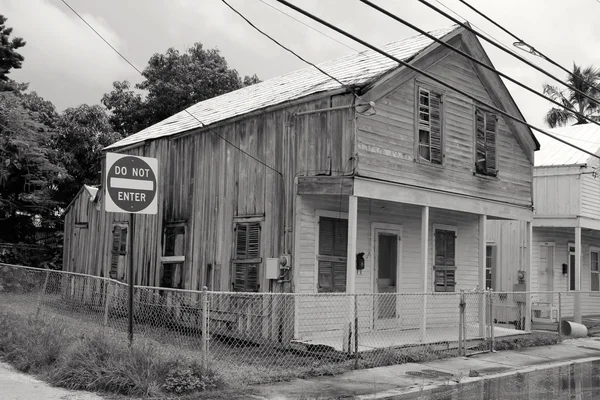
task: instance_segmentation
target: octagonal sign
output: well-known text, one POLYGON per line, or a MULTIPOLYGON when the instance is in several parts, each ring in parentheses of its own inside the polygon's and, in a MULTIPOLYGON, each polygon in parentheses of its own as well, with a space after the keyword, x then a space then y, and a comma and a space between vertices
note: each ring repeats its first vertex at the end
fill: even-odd
POLYGON ((105 210, 109 212, 147 214, 157 214, 158 162, 156 158, 141 157, 115 153, 106 153, 105 210))

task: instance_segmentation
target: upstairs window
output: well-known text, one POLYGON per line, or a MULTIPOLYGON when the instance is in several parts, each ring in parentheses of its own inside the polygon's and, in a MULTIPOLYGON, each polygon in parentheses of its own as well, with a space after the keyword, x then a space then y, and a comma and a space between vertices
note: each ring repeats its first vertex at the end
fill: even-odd
POLYGON ((419 161, 426 161, 435 164, 442 164, 443 155, 442 150, 442 96, 429 90, 418 87, 418 108, 417 112, 418 130, 418 143, 417 156, 419 161))
POLYGON ((233 261, 232 281, 233 291, 238 292, 258 292, 260 287, 259 282, 259 267, 262 261, 260 254, 260 243, 261 227, 260 222, 239 222, 235 224, 235 257, 233 261))
POLYGON ((476 126, 476 154, 475 171, 477 174, 489 176, 497 176, 497 131, 498 119, 496 114, 477 108, 475 112, 476 126))
POLYGON ((455 230, 443 229, 435 229, 434 244, 435 251, 434 254, 434 288, 435 292, 455 292, 456 267, 455 262, 456 248, 455 244, 456 234, 455 230))
POLYGON ((319 222, 319 237, 317 261, 318 263, 318 292, 346 292, 347 252, 348 221, 343 219, 320 217, 319 222))
POLYGON ((161 273, 160 286, 168 288, 183 289, 183 281, 185 257, 185 223, 169 223, 164 227, 163 248, 163 255, 161 259, 162 269, 161 273))

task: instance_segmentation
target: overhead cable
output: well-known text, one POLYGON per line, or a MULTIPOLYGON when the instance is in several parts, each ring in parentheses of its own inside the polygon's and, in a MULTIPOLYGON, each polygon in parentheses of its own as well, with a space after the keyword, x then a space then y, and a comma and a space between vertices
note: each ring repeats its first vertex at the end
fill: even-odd
POLYGON ((275 0, 278 2, 290 8, 339 33, 382 55, 419 74, 424 76, 433 81, 456 92, 469 99, 499 113, 504 116, 552 138, 560 142, 596 158, 600 159, 600 156, 579 147, 559 138, 552 134, 502 110, 495 106, 481 101, 475 97, 462 90, 455 87, 416 67, 407 62, 396 57, 363 40, 352 34, 347 32, 336 26, 285 0, 275 0))
POLYGON ((600 122, 567 107, 563 104, 526 85, 519 81, 509 76, 489 65, 477 59, 456 47, 449 44, 445 41, 432 35, 420 28, 368 0, 358 0, 383 14, 422 34, 432 40, 475 63, 493 72, 515 84, 544 99, 580 117, 590 122, 600 126, 600 122))

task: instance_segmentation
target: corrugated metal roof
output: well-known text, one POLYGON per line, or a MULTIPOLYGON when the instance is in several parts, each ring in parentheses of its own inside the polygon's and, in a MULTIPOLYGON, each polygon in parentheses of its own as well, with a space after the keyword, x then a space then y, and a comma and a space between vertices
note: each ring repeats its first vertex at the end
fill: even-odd
MULTIPOLYGON (((191 105, 187 110, 205 125, 209 125, 251 112, 321 92, 344 88, 338 82, 331 79, 313 67, 309 67, 219 96, 191 105)), ((398 63, 372 50, 366 50, 319 64, 320 68, 348 86, 360 86, 369 83, 383 74, 397 67, 398 63)), ((105 148, 112 149, 131 145, 144 141, 168 136, 202 126, 201 124, 187 113, 183 111, 105 148)), ((402 60, 407 60, 434 42, 422 34, 382 46, 383 50, 402 60)), ((440 38, 457 29, 458 25, 452 26, 430 32, 433 36, 440 38)))
MULTIPOLYGON (((549 166, 560 165, 587 164, 591 156, 541 133, 535 133, 540 143, 540 150, 535 153, 535 166, 549 166)), ((586 150, 597 154, 600 147, 600 126, 591 123, 586 124, 577 125, 552 129, 548 129, 548 132, 568 142, 586 150)))

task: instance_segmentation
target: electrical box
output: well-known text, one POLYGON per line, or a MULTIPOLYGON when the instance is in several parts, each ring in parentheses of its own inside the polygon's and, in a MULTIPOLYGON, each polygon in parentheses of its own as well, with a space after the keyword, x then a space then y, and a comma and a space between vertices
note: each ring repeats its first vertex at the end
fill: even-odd
POLYGON ((280 273, 279 275, 280 265, 280 259, 278 258, 267 258, 266 260, 265 277, 267 279, 271 279, 275 280, 279 279, 280 273))

